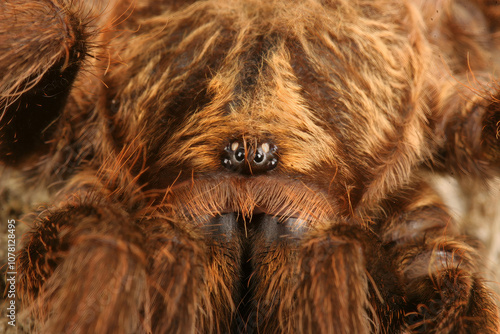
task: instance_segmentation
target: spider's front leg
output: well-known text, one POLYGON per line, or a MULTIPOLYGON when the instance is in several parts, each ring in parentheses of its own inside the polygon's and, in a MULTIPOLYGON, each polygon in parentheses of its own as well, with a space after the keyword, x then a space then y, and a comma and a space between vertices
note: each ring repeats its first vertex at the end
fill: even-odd
POLYGON ((456 235, 452 219, 434 192, 423 182, 412 191, 395 200, 388 210, 389 218, 382 226, 379 232, 392 262, 403 282, 407 301, 405 316, 408 329, 418 333, 497 333, 499 329, 498 309, 490 292, 480 277, 477 252, 461 238, 456 235))
POLYGON ((26 156, 46 148, 44 144, 55 130, 54 122, 61 114, 77 74, 82 65, 85 55, 89 50, 89 34, 81 16, 86 15, 76 10, 80 7, 76 2, 48 1, 11 0, 2 2, 0 8, 0 160, 12 164, 21 163, 26 156))
POLYGON ((416 190, 408 191, 400 197, 391 199, 384 210, 384 214, 369 223, 354 219, 339 218, 327 228, 304 233, 282 225, 278 228, 270 228, 271 224, 266 224, 257 235, 253 258, 255 270, 254 276, 256 317, 252 320, 262 332, 271 332, 278 327, 287 332, 316 333, 370 333, 374 332, 403 333, 497 333, 499 324, 497 308, 490 294, 478 275, 476 252, 457 236, 450 217, 437 196, 428 186, 423 183, 414 185, 416 190))
POLYGON ((485 78, 478 76, 471 87, 455 83, 451 80, 439 88, 438 100, 434 117, 438 121, 434 124, 437 135, 437 140, 441 145, 437 161, 437 167, 443 168, 448 173, 483 179, 488 177, 497 176, 500 171, 500 87, 497 81, 492 82, 485 78))
POLYGON ((241 246, 235 231, 235 218, 224 215, 212 219, 204 225, 194 227, 190 219, 160 217, 147 220, 141 223, 147 235, 147 245, 149 261, 148 278, 151 300, 151 315, 153 333, 225 333, 230 331, 232 315, 236 309, 235 300, 238 288, 236 279, 239 273, 241 246))
POLYGON ((236 264, 239 260, 237 244, 230 240, 222 247, 207 232, 194 228, 191 222, 176 220, 166 215, 159 215, 157 210, 132 214, 125 212, 121 206, 113 204, 107 196, 98 196, 94 193, 74 202, 68 202, 45 212, 39 217, 35 230, 28 234, 25 245, 19 257, 19 286, 24 305, 30 307, 43 333, 193 333, 197 330, 203 332, 222 332, 228 328, 234 307, 232 298, 236 264))
POLYGON ((18 258, 19 278, 19 292, 24 306, 28 308, 39 321, 40 331, 46 333, 109 333, 118 331, 124 333, 136 333, 140 330, 146 301, 147 281, 147 255, 143 248, 145 240, 143 232, 133 224, 133 219, 119 207, 103 200, 84 200, 63 204, 60 208, 47 210, 37 220, 35 229, 26 236, 25 245, 18 258))
POLYGON ((263 333, 272 333, 279 327, 283 332, 298 333, 369 333, 383 327, 387 332, 393 332, 403 324, 403 291, 378 237, 365 225, 361 224, 355 220, 349 221, 339 218, 338 222, 325 229, 307 232, 282 222, 272 226, 270 221, 258 234, 257 245, 254 249, 255 276, 256 306, 258 319, 253 320, 263 333))

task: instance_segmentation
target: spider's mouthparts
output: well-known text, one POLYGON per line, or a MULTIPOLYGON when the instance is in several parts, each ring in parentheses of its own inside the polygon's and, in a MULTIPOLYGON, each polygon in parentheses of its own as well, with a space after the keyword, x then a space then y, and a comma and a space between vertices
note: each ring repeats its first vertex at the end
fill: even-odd
POLYGON ((302 236, 310 227, 313 221, 312 217, 303 214, 287 215, 279 215, 279 213, 274 214, 267 212, 261 208, 258 208, 248 215, 244 215, 240 212, 231 212, 227 211, 214 216, 199 218, 200 225, 205 232, 215 238, 224 238, 229 237, 238 231, 247 238, 251 234, 259 233, 265 241, 275 241, 284 238, 292 238, 302 236))
POLYGON ((231 240, 235 233, 247 238, 253 239, 257 234, 259 239, 268 242, 274 242, 283 240, 300 238, 309 230, 310 222, 301 218, 289 217, 283 217, 275 216, 264 213, 258 213, 254 214, 250 217, 243 216, 236 212, 229 212, 214 217, 205 222, 201 227, 206 235, 210 235, 212 238, 220 240, 223 239, 231 240))
POLYGON ((222 180, 202 179, 195 180, 190 183, 184 182, 171 189, 169 196, 169 201, 176 209, 175 216, 186 217, 186 221, 191 221, 198 225, 204 225, 212 221, 216 221, 222 217, 234 217, 231 219, 240 221, 244 224, 254 224, 265 216, 267 221, 300 229, 313 225, 317 226, 335 215, 336 210, 321 191, 315 190, 299 181, 280 178, 256 177, 251 179, 239 178, 230 178, 222 180))

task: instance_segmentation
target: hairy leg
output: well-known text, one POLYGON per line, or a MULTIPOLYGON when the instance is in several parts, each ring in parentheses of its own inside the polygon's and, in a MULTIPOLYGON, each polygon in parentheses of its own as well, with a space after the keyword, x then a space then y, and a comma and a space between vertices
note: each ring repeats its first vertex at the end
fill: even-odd
POLYGON ((19 279, 20 295, 23 301, 40 321, 41 332, 54 333, 109 333, 119 331, 125 333, 137 333, 142 326, 143 310, 146 294, 146 255, 142 248, 144 238, 140 229, 133 225, 130 217, 118 208, 106 203, 93 201, 89 203, 78 203, 68 204, 58 209, 51 210, 38 219, 36 229, 27 235, 27 241, 19 257, 19 279))
POLYGON ((403 291, 377 236, 365 226, 354 221, 350 222, 344 221, 326 229, 304 234, 304 230, 298 235, 291 235, 294 228, 279 222, 271 231, 268 224, 259 232, 254 253, 256 291, 256 303, 257 315, 262 318, 256 322, 261 332, 273 332, 279 327, 285 332, 310 333, 369 333, 376 329, 382 329, 391 332, 400 327, 403 320, 403 291))
POLYGON ((225 333, 229 331, 232 315, 235 310, 235 299, 238 289, 236 284, 239 272, 241 249, 237 236, 228 224, 234 225, 235 221, 226 217, 218 217, 211 220, 207 225, 194 227, 190 221, 161 217, 152 215, 141 224, 147 235, 146 241, 149 259, 148 270, 148 280, 151 299, 151 308, 148 313, 151 318, 153 333, 192 333, 197 332, 208 333, 212 332, 225 333))
POLYGON ((414 185, 415 189, 391 200, 391 204, 387 208, 388 217, 372 221, 370 225, 359 223, 355 220, 342 221, 325 230, 310 232, 300 236, 292 236, 286 226, 280 226, 281 231, 270 233, 269 223, 257 234, 253 258, 255 271, 252 277, 254 281, 256 315, 261 318, 254 320, 254 326, 265 333, 279 327, 288 332, 340 333, 346 332, 369 333, 373 331, 392 332, 405 331, 433 333, 496 333, 498 329, 498 312, 492 297, 481 280, 478 271, 476 254, 473 248, 457 236, 450 217, 432 190, 422 183, 414 185))
POLYGON ((160 215, 157 209, 132 216, 119 207, 110 203, 107 198, 96 199, 95 195, 46 211, 38 218, 35 230, 29 233, 19 257, 20 296, 38 320, 42 332, 59 333, 138 333, 142 332, 167 333, 227 332, 235 309, 233 297, 237 290, 236 281, 239 264, 239 243, 233 235, 220 232, 214 220, 215 232, 209 225, 195 228, 192 222, 172 219, 168 214, 160 215))
POLYGON ((500 170, 500 88, 498 82, 492 81, 490 74, 478 73, 472 73, 472 79, 457 78, 464 83, 457 83, 453 81, 441 85, 436 101, 434 121, 438 121, 434 125, 437 134, 436 138, 441 147, 436 161, 436 167, 443 168, 447 172, 459 176, 474 177, 483 179, 497 175, 500 170))
POLYGON ((0 70, 1 75, 0 82, 0 155, 2 161, 15 164, 21 162, 27 156, 44 148, 44 142, 49 139, 55 128, 53 123, 61 114, 76 76, 83 63, 84 56, 88 51, 88 34, 84 23, 75 8, 70 7, 70 2, 10 0, 0 4, 0 70))
POLYGON ((480 278, 478 255, 472 247, 457 235, 451 218, 435 193, 425 183, 414 186, 414 190, 394 202, 388 219, 383 226, 380 233, 386 248, 404 284, 407 298, 406 319, 409 328, 416 332, 435 333, 497 333, 499 327, 498 310, 491 295, 480 278))

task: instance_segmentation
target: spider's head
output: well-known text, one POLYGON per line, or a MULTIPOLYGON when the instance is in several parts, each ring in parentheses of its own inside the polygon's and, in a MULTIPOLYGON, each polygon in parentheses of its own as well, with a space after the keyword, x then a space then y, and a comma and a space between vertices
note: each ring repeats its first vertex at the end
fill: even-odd
POLYGON ((335 200, 338 212, 345 215, 360 207, 372 207, 382 198, 408 181, 413 168, 430 155, 426 135, 428 110, 423 92, 426 87, 424 73, 430 49, 415 48, 408 36, 418 36, 419 31, 410 31, 412 26, 403 6, 359 8, 359 15, 344 15, 343 8, 308 8, 319 4, 288 3, 286 8, 281 8, 279 3, 270 2, 267 15, 234 9, 231 4, 200 3, 195 7, 166 16, 164 24, 144 22, 141 28, 151 32, 143 42, 144 49, 136 54, 122 54, 128 66, 113 83, 120 87, 114 96, 120 106, 114 118, 124 126, 116 130, 116 137, 125 142, 140 140, 147 149, 147 181, 149 186, 164 189, 189 180, 245 179, 244 183, 264 185, 303 184, 335 200), (361 24, 351 17, 364 19, 361 24))

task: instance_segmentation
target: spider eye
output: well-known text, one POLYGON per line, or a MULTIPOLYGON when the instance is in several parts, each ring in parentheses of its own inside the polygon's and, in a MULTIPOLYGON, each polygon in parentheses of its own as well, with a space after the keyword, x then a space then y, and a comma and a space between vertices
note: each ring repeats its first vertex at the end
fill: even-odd
POLYGON ((254 158, 254 162, 259 163, 263 162, 265 157, 265 156, 261 150, 260 148, 256 153, 254 158))
POLYGON ((244 160, 245 156, 245 151, 243 147, 239 149, 235 152, 235 157, 236 161, 241 162, 244 160))

